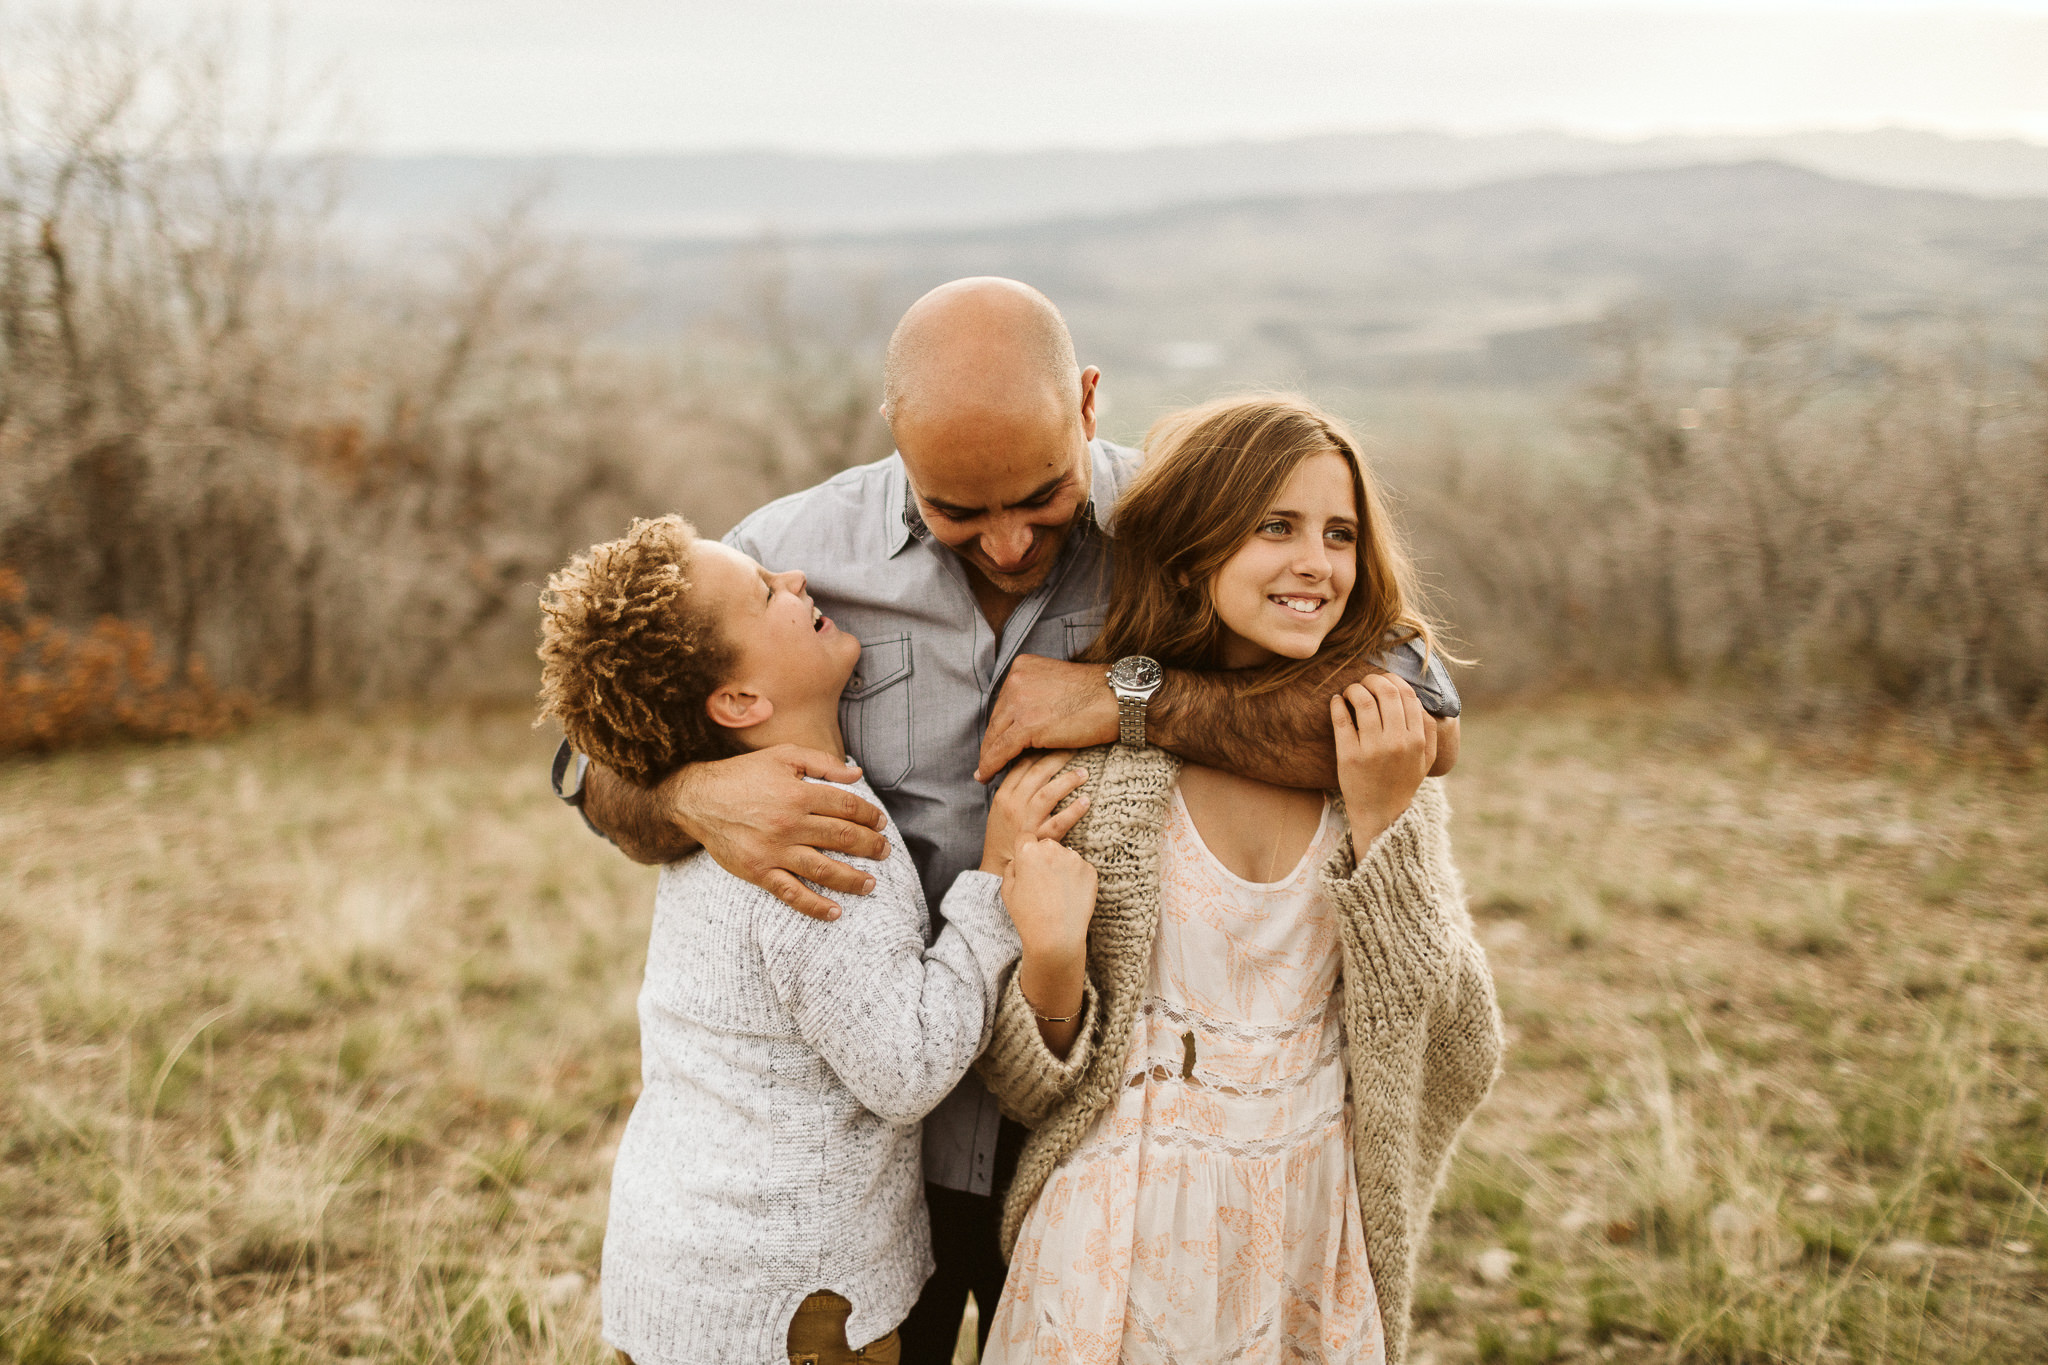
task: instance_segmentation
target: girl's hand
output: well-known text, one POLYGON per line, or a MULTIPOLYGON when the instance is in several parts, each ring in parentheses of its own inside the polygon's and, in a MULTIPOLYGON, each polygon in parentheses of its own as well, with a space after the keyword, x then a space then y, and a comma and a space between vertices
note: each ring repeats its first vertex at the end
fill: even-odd
POLYGON ((1004 781, 992 803, 986 826, 981 870, 1005 877, 1020 841, 1047 839, 1056 843, 1066 835, 1087 807, 1087 796, 1079 796, 1065 811, 1054 812, 1058 803, 1086 781, 1088 775, 1084 769, 1060 776, 1060 770, 1072 755, 1071 751, 1051 751, 1016 765, 1004 781))
POLYGON ((1411 685, 1392 674, 1375 674, 1330 700, 1340 783, 1356 848, 1359 854, 1406 810, 1436 759, 1437 723, 1423 709, 1411 685))
MULTIPOLYGON (((1020 839, 1004 880, 1004 904, 1023 944, 1026 976, 1038 976, 1041 971, 1064 981, 1068 968, 1079 968, 1087 956, 1087 922, 1096 915, 1096 870, 1080 854, 1052 839, 1020 839)), ((1058 1015, 1071 1001, 1031 1001, 1041 1015, 1058 1015)), ((1079 978, 1074 977, 1075 995, 1079 995, 1079 978)), ((1023 980, 1029 998, 1031 980, 1023 980)))
POLYGON ((1079 855, 1051 839, 1021 839, 1001 892, 1022 944, 1016 983, 1027 1004, 1038 1017, 1039 1036, 1054 1056, 1065 1058, 1078 1034, 1085 1001, 1087 965, 1087 934, 1094 907, 1097 885, 1095 868, 1079 855))

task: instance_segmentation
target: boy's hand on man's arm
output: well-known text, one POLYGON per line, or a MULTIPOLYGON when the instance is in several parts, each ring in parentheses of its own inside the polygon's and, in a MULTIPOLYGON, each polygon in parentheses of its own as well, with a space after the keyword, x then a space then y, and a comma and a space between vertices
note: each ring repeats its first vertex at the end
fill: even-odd
POLYGON ((1086 769, 1060 773, 1073 753, 1059 749, 1015 764, 992 801, 985 829, 983 854, 979 870, 1005 878, 1020 842, 1038 839, 1062 841, 1088 807, 1087 795, 1080 795, 1062 811, 1054 809, 1070 793, 1074 792, 1089 778, 1086 769))
POLYGON ((879 861, 888 855, 882 810, 844 790, 802 780, 807 775, 842 783, 857 779, 860 769, 813 750, 783 744, 720 761, 688 765, 652 788, 639 788, 593 763, 586 777, 584 811, 590 821, 636 862, 667 863, 702 846, 724 869, 775 895, 793 908, 816 919, 837 919, 839 907, 802 884, 799 876, 842 895, 866 895, 872 888, 873 878, 826 853, 839 852, 879 861))

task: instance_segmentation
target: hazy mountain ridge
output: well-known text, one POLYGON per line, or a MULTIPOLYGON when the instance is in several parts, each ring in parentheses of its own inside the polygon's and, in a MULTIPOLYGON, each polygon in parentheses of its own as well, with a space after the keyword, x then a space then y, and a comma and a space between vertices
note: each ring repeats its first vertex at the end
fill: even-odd
MULTIPOLYGON (((868 281, 886 314, 930 285, 963 273, 1004 273, 1033 281, 1060 302, 1084 347, 1126 376, 1227 372, 1235 378, 1312 385, 1457 380, 1520 384, 1561 378, 1576 367, 1586 326, 1617 307, 1645 299, 1699 322, 1826 310, 1864 329, 1913 328, 1975 315, 2000 337, 2037 342, 2048 332, 2048 199, 2002 199, 1865 185, 1771 162, 1584 174, 1554 174, 1451 190, 1258 198, 1001 228, 816 237, 779 248, 799 298, 824 307, 852 281, 868 281)), ((646 326, 668 330, 720 308, 759 247, 680 241, 632 247, 627 255, 646 326)))
POLYGON ((343 221, 369 231, 403 230, 499 205, 539 189, 546 221, 566 230, 609 238, 721 238, 1002 225, 1250 198, 1456 188, 1556 172, 1600 172, 1768 159, 1871 184, 1999 196, 2048 196, 2048 147, 2010 138, 1970 140, 1905 130, 1606 141, 1546 131, 1475 137, 1423 131, 1353 134, 1114 151, 1072 150, 875 159, 754 151, 616 156, 363 158, 351 166, 343 221))

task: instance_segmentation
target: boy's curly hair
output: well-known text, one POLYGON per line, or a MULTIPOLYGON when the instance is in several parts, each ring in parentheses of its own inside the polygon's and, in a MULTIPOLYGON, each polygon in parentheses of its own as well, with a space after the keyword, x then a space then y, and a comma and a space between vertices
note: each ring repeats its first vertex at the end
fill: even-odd
POLYGON ((633 522, 624 538, 595 545, 550 577, 542 597, 541 719, 555 719, 574 748, 635 784, 648 787, 686 763, 731 756, 743 749, 730 730, 711 721, 705 701, 729 673, 736 656, 706 612, 692 609, 689 571, 697 540, 693 526, 677 515, 633 522))

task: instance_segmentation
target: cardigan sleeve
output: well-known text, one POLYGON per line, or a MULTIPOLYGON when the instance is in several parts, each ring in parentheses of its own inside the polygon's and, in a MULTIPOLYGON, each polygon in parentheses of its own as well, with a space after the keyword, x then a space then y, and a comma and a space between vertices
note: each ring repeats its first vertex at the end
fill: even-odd
POLYGON ((1423 1128, 1453 1132, 1490 1089, 1499 1067, 1505 1041, 1492 976, 1465 907, 1463 886, 1451 858, 1447 802, 1438 779, 1428 779, 1404 814, 1372 843, 1351 867, 1349 841, 1324 868, 1325 885, 1334 897, 1354 949, 1347 989, 1356 999, 1346 1019, 1384 1041, 1404 1036, 1419 1044, 1429 1061, 1418 1116, 1423 1128))
MULTIPOLYGON (((1081 1085, 1093 1055, 1100 1019, 1092 949, 1090 967, 1084 978, 1083 1013, 1076 1039, 1065 1058, 1056 1057, 1044 1043, 1033 1008, 1025 1001, 1013 971, 998 1004, 993 1033, 988 1047, 975 1067, 1006 1116, 1034 1130, 1081 1085)), ((1061 772, 1084 767, 1089 773, 1088 787, 1103 781, 1109 745, 1078 751, 1061 772)), ((1063 842, 1075 849, 1086 850, 1094 822, 1096 803, 1092 802, 1063 842)), ((1060 805, 1062 810, 1074 799, 1070 795, 1060 805)))
POLYGON ((1004 1115, 1034 1130, 1080 1086, 1093 1055, 1095 1035, 1099 1025, 1098 995, 1091 979, 1084 979, 1083 1013, 1076 1039, 1065 1058, 1056 1057, 1045 1044, 1033 1010, 1023 996, 1013 971, 999 1001, 992 1039, 975 1066, 1004 1115))
POLYGON ((1358 977, 1348 987, 1363 994, 1368 1019, 1391 1028, 1425 1013, 1449 984, 1464 942, 1472 941, 1461 883, 1450 857, 1447 823, 1449 806, 1436 779, 1426 780, 1405 812, 1354 859, 1350 837, 1323 868, 1324 883, 1343 917, 1356 931, 1358 977))

